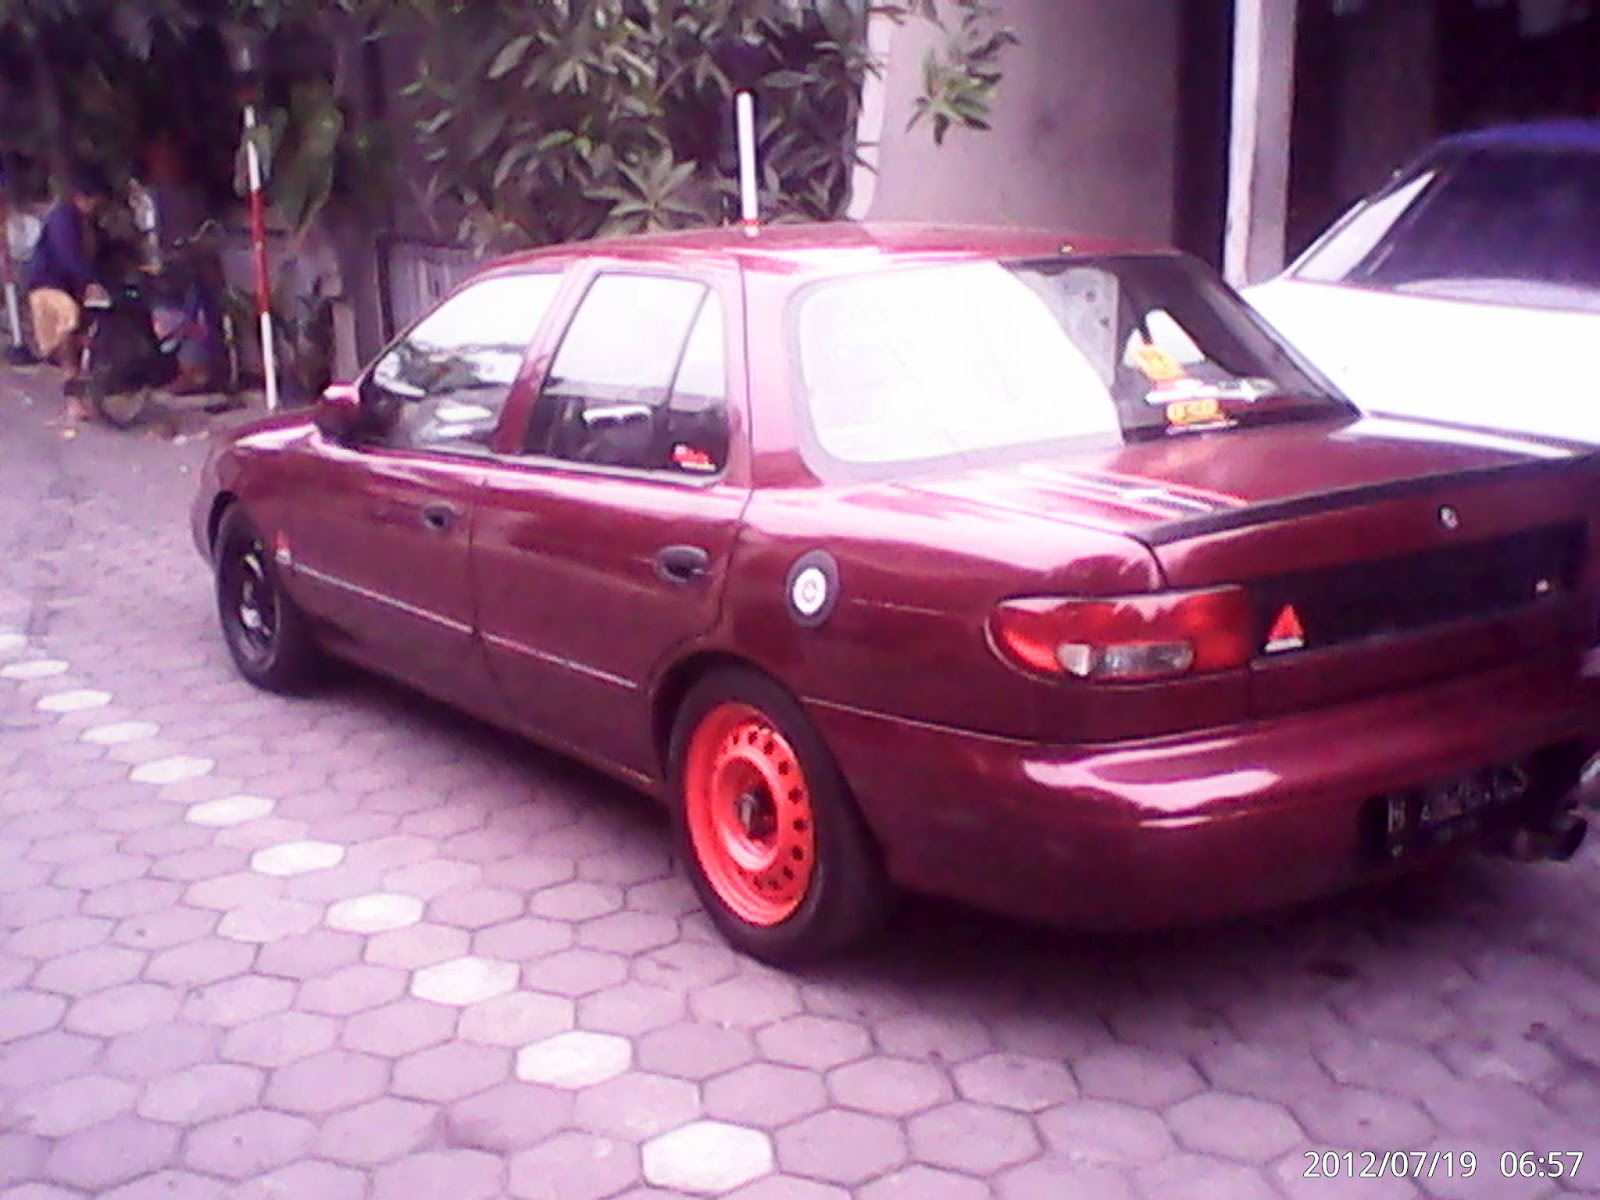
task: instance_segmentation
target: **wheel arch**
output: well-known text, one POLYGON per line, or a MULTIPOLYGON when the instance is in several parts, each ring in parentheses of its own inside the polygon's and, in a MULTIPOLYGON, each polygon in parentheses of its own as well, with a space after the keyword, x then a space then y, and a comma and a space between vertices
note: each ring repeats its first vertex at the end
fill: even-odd
POLYGON ((673 728, 684 699, 697 682, 716 670, 730 668, 750 670, 783 685, 752 660, 724 650, 699 650, 671 665, 662 676, 654 691, 651 707, 651 742, 657 779, 663 801, 670 798, 670 757, 673 728))
POLYGON ((205 544, 210 558, 215 560, 217 538, 225 515, 239 500, 236 494, 223 490, 214 498, 207 516, 205 544))

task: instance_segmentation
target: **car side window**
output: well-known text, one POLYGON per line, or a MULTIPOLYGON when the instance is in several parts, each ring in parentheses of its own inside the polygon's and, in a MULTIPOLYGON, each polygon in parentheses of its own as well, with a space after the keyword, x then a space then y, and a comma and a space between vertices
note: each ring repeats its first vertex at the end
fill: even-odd
POLYGON ((559 347, 529 430, 525 451, 576 462, 691 475, 713 475, 725 466, 728 448, 726 369, 723 308, 717 295, 705 284, 680 278, 626 274, 599 275, 585 294, 559 347))
POLYGON ((521 369, 532 338, 555 299, 563 276, 555 272, 498 276, 473 283, 444 301, 380 358, 368 378, 363 399, 370 413, 364 442, 394 448, 465 454, 486 454, 512 386, 521 369))

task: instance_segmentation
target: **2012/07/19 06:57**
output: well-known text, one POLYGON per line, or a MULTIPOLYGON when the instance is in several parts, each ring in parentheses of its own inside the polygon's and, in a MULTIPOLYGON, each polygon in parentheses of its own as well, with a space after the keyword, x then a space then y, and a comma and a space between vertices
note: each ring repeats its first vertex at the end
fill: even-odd
MULTIPOLYGON (((1305 1178, 1381 1178, 1387 1176, 1401 1178, 1472 1178, 1480 1168, 1479 1154, 1471 1150, 1453 1151, 1340 1151, 1305 1151, 1305 1178)), ((1498 1156, 1497 1165, 1502 1178, 1575 1178, 1585 1156, 1582 1151, 1528 1152, 1506 1151, 1498 1156)))

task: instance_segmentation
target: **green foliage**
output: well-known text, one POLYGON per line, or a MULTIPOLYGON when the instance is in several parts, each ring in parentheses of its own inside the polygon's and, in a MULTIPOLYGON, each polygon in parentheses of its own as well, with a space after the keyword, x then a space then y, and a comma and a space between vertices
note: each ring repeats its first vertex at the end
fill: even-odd
POLYGON ((922 93, 916 100, 910 126, 929 120, 936 143, 942 144, 951 127, 987 130, 990 105, 1001 78, 1000 61, 1006 48, 1019 41, 1013 31, 997 24, 997 8, 984 0, 954 0, 958 18, 952 29, 933 15, 945 35, 942 44, 928 49, 922 62, 922 93))
MULTIPOLYGON (((409 91, 420 108, 415 130, 431 172, 428 195, 454 201, 463 213, 463 234, 480 244, 537 243, 718 222, 736 199, 729 64, 738 60, 755 68, 764 215, 771 219, 838 217, 848 200, 850 176, 858 160, 854 138, 863 81, 879 67, 867 49, 867 24, 872 16, 940 18, 933 0, 869 6, 856 0, 815 0, 807 4, 757 4, 726 0, 407 0, 406 9, 426 26, 416 78, 409 91)), ((938 138, 953 123, 983 127, 1009 31, 993 28, 991 11, 977 0, 952 0, 960 18, 932 79, 940 91, 930 110, 938 138)))

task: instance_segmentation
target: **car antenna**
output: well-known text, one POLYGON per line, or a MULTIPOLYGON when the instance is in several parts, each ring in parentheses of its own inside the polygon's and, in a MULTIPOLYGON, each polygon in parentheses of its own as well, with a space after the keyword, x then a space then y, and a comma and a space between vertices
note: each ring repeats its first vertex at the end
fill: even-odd
POLYGON ((720 42, 715 51, 718 64, 726 74, 733 88, 734 126, 738 162, 741 218, 741 225, 747 236, 756 237, 760 231, 757 144, 755 116, 755 87, 767 69, 768 49, 752 29, 747 28, 743 35, 732 36, 720 42))

